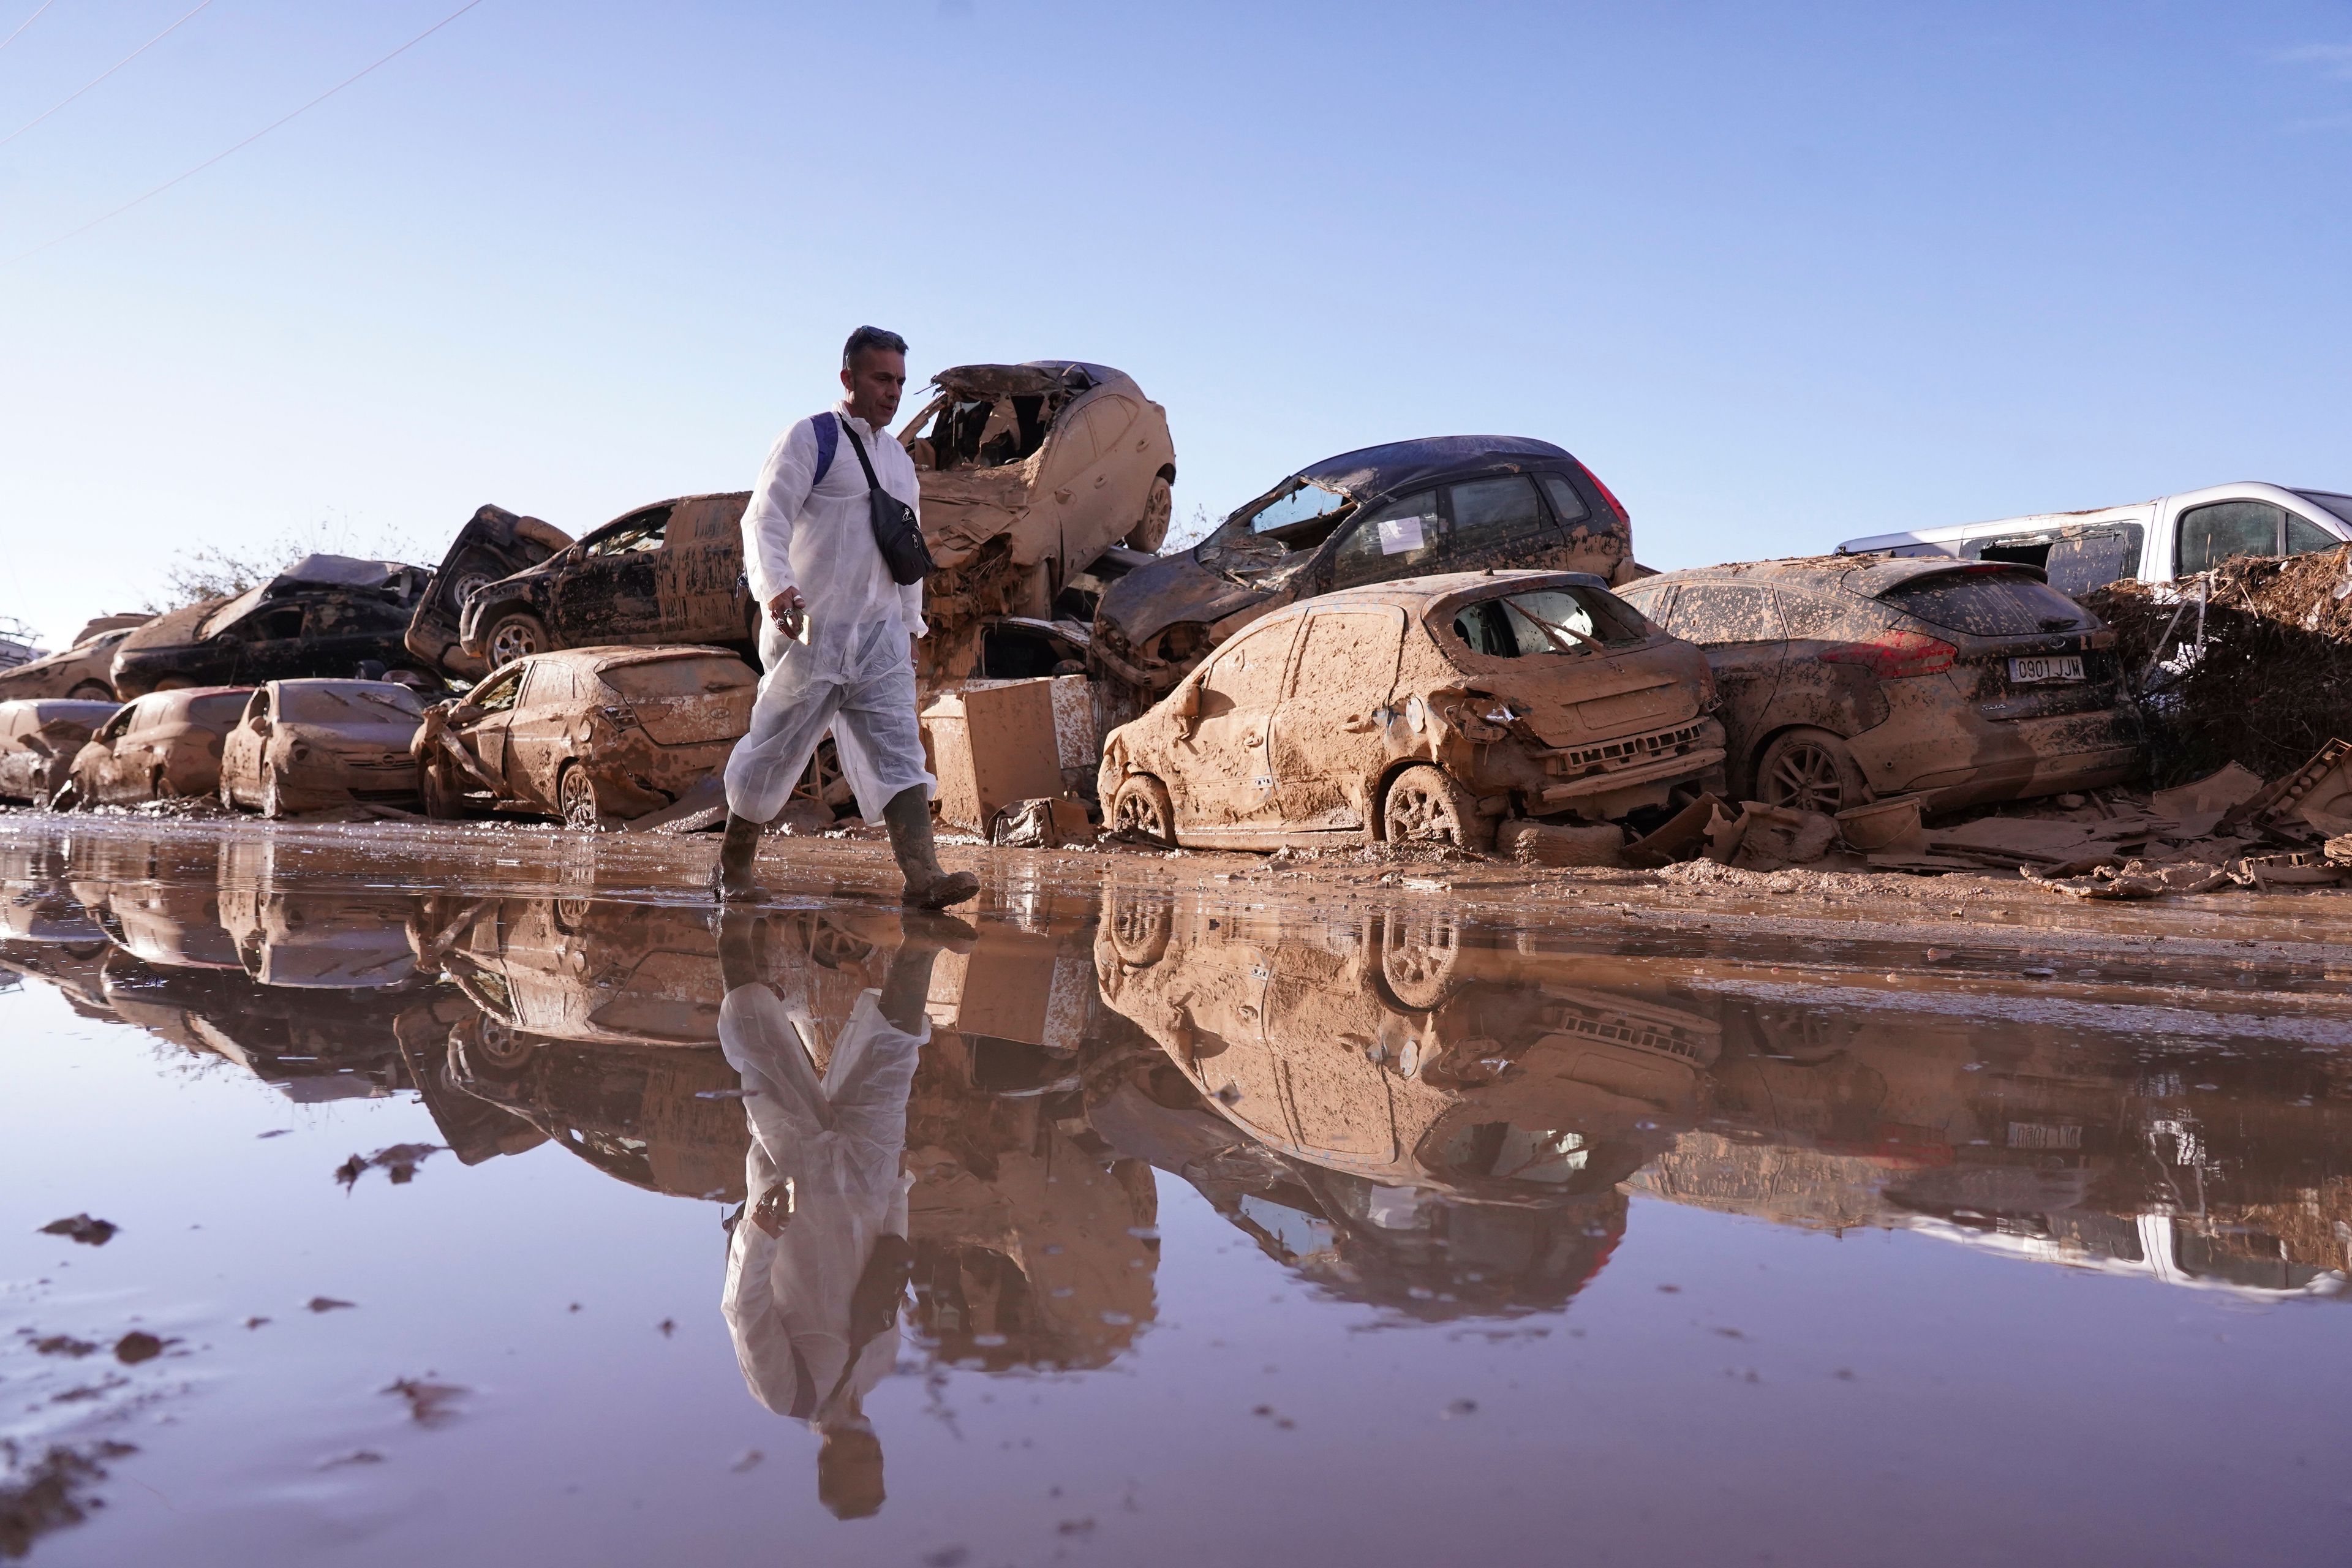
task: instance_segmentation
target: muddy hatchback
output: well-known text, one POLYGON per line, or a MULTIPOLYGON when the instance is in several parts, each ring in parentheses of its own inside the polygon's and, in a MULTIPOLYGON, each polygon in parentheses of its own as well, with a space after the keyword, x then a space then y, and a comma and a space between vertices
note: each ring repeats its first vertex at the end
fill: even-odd
POLYGON ((1675 635, 1704 647, 1723 699, 1731 788, 1766 803, 1830 813, 1895 794, 1925 793, 1933 809, 2116 784, 2131 774, 2138 762, 2143 731, 2115 652, 2115 634, 2026 565, 1926 557, 1808 557, 1657 574, 1620 590, 1627 602, 1675 635))

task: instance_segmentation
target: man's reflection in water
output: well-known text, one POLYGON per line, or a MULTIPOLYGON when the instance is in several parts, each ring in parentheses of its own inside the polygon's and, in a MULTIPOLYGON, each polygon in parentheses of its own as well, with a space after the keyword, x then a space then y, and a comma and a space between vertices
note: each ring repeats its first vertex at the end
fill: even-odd
MULTIPOLYGON (((908 913, 879 986, 861 990, 839 1031, 828 1038, 805 997, 761 980, 757 916, 730 908, 722 918, 720 957, 726 989, 719 1024, 722 1049, 741 1076, 751 1142, 747 1157, 747 1205, 731 1236, 722 1308, 750 1389, 770 1409, 810 1423, 823 1438, 817 1465, 819 1500, 838 1518, 873 1515, 885 1500, 881 1444, 862 1413, 863 1396, 892 1368, 899 1346, 898 1314, 913 1255, 908 1237, 908 1177, 903 1169, 909 1091, 929 1026, 924 1009, 934 959, 947 941, 969 939, 971 929, 950 917, 908 913)), ((871 943, 836 932, 811 951, 828 968, 872 967, 879 956, 871 943)))

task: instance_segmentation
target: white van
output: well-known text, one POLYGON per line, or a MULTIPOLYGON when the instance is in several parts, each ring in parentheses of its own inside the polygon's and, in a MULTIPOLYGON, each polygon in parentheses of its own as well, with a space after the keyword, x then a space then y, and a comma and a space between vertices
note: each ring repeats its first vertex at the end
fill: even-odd
POLYGON ((2160 584, 2206 570, 2234 555, 2295 555, 2352 542, 2352 495, 2253 482, 2217 486, 2134 504, 2084 511, 2037 515, 1853 539, 1839 544, 1837 553, 1944 554, 1971 559, 2018 562, 2043 568, 2052 585, 2073 596, 2124 577, 2160 584))

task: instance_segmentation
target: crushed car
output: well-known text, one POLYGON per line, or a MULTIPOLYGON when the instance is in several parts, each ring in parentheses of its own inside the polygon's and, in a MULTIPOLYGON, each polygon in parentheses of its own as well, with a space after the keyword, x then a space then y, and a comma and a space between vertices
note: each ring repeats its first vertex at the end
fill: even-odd
POLYGON ((1103 590, 1093 627, 1089 671, 1124 698, 1105 703, 1108 712, 1133 711, 1167 692, 1209 652, 1252 621, 1288 603, 1342 589, 1431 574, 1492 568, 1575 570, 1619 582, 1632 574, 1630 521, 1617 499, 1575 458, 1550 443, 1521 437, 1459 436, 1398 442, 1347 453, 1309 465, 1234 512, 1201 545, 1132 570, 1103 590))
POLYGON ((594 829, 662 810, 719 768, 748 724, 758 678, 732 653, 711 647, 597 647, 534 655, 500 668, 461 700, 428 707, 413 742, 426 814, 446 818, 475 811, 554 816, 573 827, 594 829))
POLYGON ((467 604, 478 590, 546 560, 571 546, 572 536, 537 518, 520 515, 491 504, 481 507, 461 530, 421 592, 403 639, 408 653, 425 664, 463 680, 478 680, 492 668, 488 658, 465 650, 459 628, 467 604))
POLYGON ((180 688, 152 693, 121 706, 73 757, 66 787, 52 804, 79 807, 137 804, 168 798, 208 798, 217 795, 225 739, 244 711, 253 689, 245 687, 180 688))
POLYGON ((255 691, 224 743, 219 787, 220 802, 230 809, 251 809, 271 818, 357 805, 410 805, 419 801, 418 767, 410 747, 422 721, 424 701, 409 687, 388 681, 299 679, 271 682, 255 691))
POLYGON ((2041 569, 2021 563, 1876 555, 1815 557, 1726 565, 1654 574, 1619 590, 1622 598, 1672 635, 1704 648, 1721 698, 1732 797, 1829 816, 1885 797, 1917 793, 1931 811, 2100 787, 2126 780, 2141 763, 2143 727, 2115 651, 2116 635, 2095 616, 2049 585, 2041 569))
POLYGON ((0 671, 0 700, 54 699, 115 701, 111 668, 116 650, 131 631, 153 618, 150 614, 99 616, 84 626, 67 648, 0 671))
POLYGON ((105 724, 121 706, 111 701, 58 700, 0 700, 0 800, 46 805, 67 780, 74 758, 97 729, 105 724))
POLYGON ((1506 817, 1603 824, 1696 794, 1725 760, 1707 660, 1698 649, 1646 624, 1592 574, 1499 572, 1445 574, 1332 592, 1261 617, 1228 640, 1149 712, 1107 735, 1097 785, 1112 826, 1157 844, 1270 849, 1349 840, 1438 842, 1484 851, 1506 817))
POLYGON ((266 583, 229 598, 211 600, 166 613, 132 632, 119 644, 110 670, 114 690, 125 700, 154 691, 310 677, 351 678, 367 662, 412 671, 437 682, 431 669, 418 670, 403 640, 427 574, 420 568, 395 563, 313 553, 266 583))

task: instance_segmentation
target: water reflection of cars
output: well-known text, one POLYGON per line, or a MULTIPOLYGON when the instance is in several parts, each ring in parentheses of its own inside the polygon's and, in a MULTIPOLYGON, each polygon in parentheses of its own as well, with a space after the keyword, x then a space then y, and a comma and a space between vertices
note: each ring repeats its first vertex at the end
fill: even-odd
POLYGON ((1622 507, 1575 458, 1550 443, 1519 437, 1465 436, 1398 442, 1344 454, 1308 466, 1234 512, 1202 544, 1134 569, 1103 592, 1091 642, 1097 678, 1127 688, 1139 704, 1163 695, 1208 652, 1254 619, 1286 604, 1339 589, 1431 574, 1506 567, 1587 572, 1615 583, 1631 568, 1630 525, 1622 507))
POLYGON ((414 689, 390 681, 306 679, 271 682, 255 691, 224 742, 219 795, 230 809, 251 808, 271 817, 360 803, 404 805, 416 802, 418 767, 410 745, 422 721, 423 703, 414 689))
POLYGON ((704 909, 586 898, 509 897, 474 901, 426 942, 444 973, 497 1025, 519 1035, 583 1042, 661 1047, 715 1045, 721 987, 716 942, 704 909))
POLYGON ((44 700, 0 701, 0 800, 45 805, 67 781, 73 760, 94 731, 110 719, 120 705, 110 700, 44 700))
POLYGON ((75 755, 67 780, 76 806, 138 804, 159 799, 210 797, 217 792, 225 738, 242 713, 251 691, 248 688, 192 688, 158 691, 125 704, 97 730, 75 755))
POLYGON ((1328 595, 1267 616, 1234 636, 1147 714, 1105 737, 1097 789, 1113 824, 1161 843, 1268 848, 1345 837, 1391 841, 1435 840, 1487 848, 1503 816, 1607 821, 1691 792, 1725 757, 1706 661, 1697 649, 1651 626, 1590 574, 1489 573, 1441 575, 1328 595))

